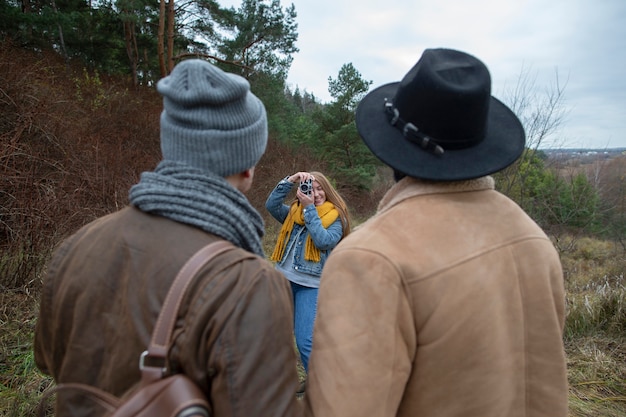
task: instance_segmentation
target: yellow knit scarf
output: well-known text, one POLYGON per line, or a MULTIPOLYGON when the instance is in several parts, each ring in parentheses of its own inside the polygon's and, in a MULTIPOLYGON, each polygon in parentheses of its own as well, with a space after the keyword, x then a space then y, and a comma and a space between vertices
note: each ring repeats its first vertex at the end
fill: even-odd
MULTIPOLYGON (((289 213, 282 225, 277 241, 276 245, 270 259, 273 261, 280 261, 284 254, 285 248, 295 223, 301 225, 305 225, 303 212, 303 208, 299 202, 295 202, 291 205, 289 213)), ((315 206, 324 228, 328 228, 339 217, 339 213, 331 202, 326 201, 321 206, 315 206)), ((305 245, 305 260, 315 262, 319 262, 321 258, 319 249, 313 243, 310 234, 307 237, 305 245)))

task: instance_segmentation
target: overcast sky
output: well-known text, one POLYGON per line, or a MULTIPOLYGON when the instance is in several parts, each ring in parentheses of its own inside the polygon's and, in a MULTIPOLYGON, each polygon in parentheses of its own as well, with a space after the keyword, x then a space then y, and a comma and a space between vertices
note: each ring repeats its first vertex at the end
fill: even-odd
MULTIPOLYGON (((294 4, 297 12, 299 52, 295 55, 288 79, 290 86, 313 94, 323 102, 329 101, 328 77, 336 78, 342 65, 350 62, 361 74, 363 79, 373 81, 372 88, 390 82, 399 81, 418 60, 425 48, 443 47, 461 50, 475 55, 488 66, 492 77, 492 94, 497 97, 515 86, 523 70, 537 80, 536 85, 541 91, 555 85, 557 74, 561 83, 566 82, 564 104, 568 112, 554 140, 554 146, 569 148, 605 148, 626 147, 626 0, 377 0, 280 0, 283 7, 294 4)), ((222 5, 239 7, 241 0, 221 0, 222 5)))

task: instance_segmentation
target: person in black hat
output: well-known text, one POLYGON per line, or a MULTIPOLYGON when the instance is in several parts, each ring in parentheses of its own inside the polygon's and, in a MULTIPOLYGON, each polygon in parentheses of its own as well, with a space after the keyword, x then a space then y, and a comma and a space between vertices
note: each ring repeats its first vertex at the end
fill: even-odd
POLYGON ((511 200, 495 190, 492 174, 514 163, 525 149, 525 132, 519 120, 510 109, 491 95, 491 79, 487 67, 472 55, 451 49, 427 49, 401 82, 390 83, 373 90, 361 101, 356 112, 356 127, 369 149, 394 171, 397 182, 381 200, 376 214, 342 241, 330 255, 322 275, 305 403, 309 416, 487 416, 564 417, 568 415, 566 365, 562 336, 565 312, 563 275, 558 253, 541 228, 511 200))

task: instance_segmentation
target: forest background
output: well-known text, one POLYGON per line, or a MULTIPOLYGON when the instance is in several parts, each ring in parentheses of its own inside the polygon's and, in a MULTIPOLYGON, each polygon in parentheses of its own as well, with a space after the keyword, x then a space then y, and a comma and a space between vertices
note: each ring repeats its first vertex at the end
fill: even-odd
MULTIPOLYGON (((327 173, 349 204, 355 223, 361 223, 374 213, 379 200, 392 183, 391 173, 363 146, 354 126, 354 109, 371 85, 350 62, 345 64, 336 76, 328 76, 331 103, 322 103, 308 92, 286 88, 286 79, 293 56, 297 51, 297 13, 293 6, 283 7, 278 0, 243 0, 239 9, 225 9, 212 0, 167 1, 143 0, 92 1, 78 0, 0 0, 0 416, 31 416, 41 394, 53 382, 34 368, 32 342, 43 268, 55 244, 81 226, 128 204, 128 190, 144 171, 153 169, 160 158, 159 119, 162 103, 153 86, 181 60, 197 56, 248 79, 255 94, 267 105, 270 133, 268 149, 257 167, 254 186, 247 196, 266 220, 265 250, 270 250, 279 226, 264 210, 265 199, 280 177, 301 170, 319 170, 327 173)), ((571 416, 626 416, 626 283, 624 279, 626 251, 626 155, 620 151, 580 154, 549 152, 541 147, 546 138, 557 133, 567 111, 562 102, 566 92, 557 75, 550 86, 536 86, 532 74, 522 71, 517 85, 499 95, 521 118, 528 136, 526 153, 511 167, 495 176, 498 189, 515 200, 547 231, 562 257, 567 293, 566 348, 570 389, 569 403, 571 416)))

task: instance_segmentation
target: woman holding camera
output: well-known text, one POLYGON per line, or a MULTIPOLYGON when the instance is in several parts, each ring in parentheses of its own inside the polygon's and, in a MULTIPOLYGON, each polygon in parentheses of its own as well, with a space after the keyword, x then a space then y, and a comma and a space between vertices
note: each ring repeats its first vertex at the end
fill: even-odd
POLYGON ((276 268, 283 273, 290 282, 294 301, 294 327, 296 343, 305 371, 308 371, 308 362, 312 346, 313 325, 316 313, 318 291, 322 269, 330 252, 350 231, 350 221, 347 207, 343 199, 321 172, 298 172, 281 180, 270 194, 266 202, 266 208, 272 216, 282 224, 271 260, 276 262, 276 268), (283 203, 295 184, 299 184, 295 198, 290 205, 283 203))

